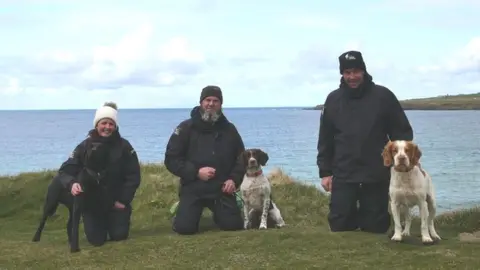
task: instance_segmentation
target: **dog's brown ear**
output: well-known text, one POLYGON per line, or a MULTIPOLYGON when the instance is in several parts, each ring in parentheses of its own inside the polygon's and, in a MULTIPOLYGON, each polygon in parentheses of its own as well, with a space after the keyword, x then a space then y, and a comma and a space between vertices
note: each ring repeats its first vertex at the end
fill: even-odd
POLYGON ((247 164, 248 162, 247 157, 248 159, 248 152, 247 150, 243 150, 245 151, 241 152, 238 158, 240 161, 241 159, 242 164, 247 164))
POLYGON ((393 142, 391 141, 389 141, 384 147, 382 154, 382 155, 384 166, 389 167, 393 165, 393 159, 392 150, 393 142))
POLYGON ((412 161, 411 159, 412 165, 418 165, 421 157, 422 157, 422 153, 418 145, 417 145, 412 142, 410 142, 410 143, 412 150, 412 161))
POLYGON ((267 153, 259 149, 256 149, 258 160, 257 159, 258 163, 262 166, 265 166, 267 163, 269 159, 269 157, 267 153))

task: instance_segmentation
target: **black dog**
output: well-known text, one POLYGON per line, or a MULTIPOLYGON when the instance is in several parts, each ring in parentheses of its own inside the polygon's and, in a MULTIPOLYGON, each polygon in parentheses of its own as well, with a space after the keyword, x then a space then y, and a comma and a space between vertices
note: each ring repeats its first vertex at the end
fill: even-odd
POLYGON ((101 146, 97 144, 86 142, 84 154, 84 164, 81 168, 76 178, 81 187, 83 192, 76 196, 73 196, 70 191, 63 186, 62 181, 62 177, 72 177, 65 174, 61 171, 54 177, 47 190, 46 198, 43 209, 43 214, 36 232, 32 241, 37 242, 39 241, 47 219, 55 213, 59 204, 63 204, 68 208, 69 214, 67 225, 67 234, 71 252, 79 252, 79 227, 81 214, 85 207, 92 207, 94 198, 99 196, 98 192, 101 192, 103 188, 100 184, 101 179, 105 176, 107 169, 99 173, 89 168, 89 161, 98 160, 94 155, 101 146), (92 205, 88 204, 92 201, 92 205))
POLYGON ((71 237, 72 215, 74 198, 73 197, 68 190, 64 188, 61 182, 62 173, 59 173, 54 177, 47 190, 47 194, 43 209, 43 215, 40 224, 34 237, 32 241, 36 242, 40 240, 41 234, 45 225, 47 218, 53 216, 57 209, 59 204, 65 205, 68 209, 69 213, 69 217, 67 225, 67 234, 69 242, 71 243, 71 237))

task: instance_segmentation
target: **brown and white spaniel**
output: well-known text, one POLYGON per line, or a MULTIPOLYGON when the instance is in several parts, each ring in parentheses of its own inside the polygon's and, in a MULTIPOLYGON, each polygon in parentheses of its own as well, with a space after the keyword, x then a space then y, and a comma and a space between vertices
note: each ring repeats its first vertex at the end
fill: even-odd
POLYGON ((252 223, 253 213, 260 213, 260 224, 259 229, 267 229, 267 218, 269 217, 275 222, 275 226, 278 228, 285 226, 285 223, 277 206, 273 201, 271 196, 272 190, 271 185, 267 177, 263 173, 262 166, 265 166, 269 158, 267 153, 266 153, 260 149, 247 149, 242 153, 243 161, 245 165, 246 172, 244 176, 243 181, 240 187, 240 193, 243 201, 244 223, 244 229, 250 228, 252 223))
POLYGON ((390 240, 401 242, 403 236, 409 236, 412 219, 410 209, 418 205, 421 222, 421 235, 423 244, 430 244, 441 239, 437 233, 434 226, 434 221, 436 213, 436 205, 434 187, 430 175, 422 168, 419 163, 422 153, 418 145, 410 141, 399 140, 395 141, 389 141, 385 146, 382 154, 384 165, 391 168, 391 175, 389 191, 391 210, 394 222, 394 233, 390 240), (400 218, 403 214, 405 218, 405 226, 403 232, 400 218))

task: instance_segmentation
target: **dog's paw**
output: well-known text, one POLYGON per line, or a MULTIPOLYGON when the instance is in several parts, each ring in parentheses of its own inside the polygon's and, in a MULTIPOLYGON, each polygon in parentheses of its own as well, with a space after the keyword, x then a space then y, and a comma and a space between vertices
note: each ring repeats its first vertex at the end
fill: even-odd
POLYGON ((281 228, 286 226, 286 224, 285 223, 282 223, 274 225, 277 227, 275 228, 281 228))
POLYGON ((434 242, 442 240, 440 236, 436 233, 432 234, 431 233, 431 238, 432 238, 434 242))
POLYGON ((434 244, 434 242, 430 236, 422 236, 422 243, 425 245, 429 245, 434 244))
POLYGON ((402 235, 400 234, 394 234, 391 238, 391 240, 397 242, 401 242, 402 240, 402 235))
POLYGON ((260 223, 259 229, 267 229, 267 224, 263 223, 261 225, 260 223))
POLYGON ((402 231, 401 235, 402 233, 402 236, 408 236, 406 237, 410 236, 410 231, 404 231, 406 230, 402 231))

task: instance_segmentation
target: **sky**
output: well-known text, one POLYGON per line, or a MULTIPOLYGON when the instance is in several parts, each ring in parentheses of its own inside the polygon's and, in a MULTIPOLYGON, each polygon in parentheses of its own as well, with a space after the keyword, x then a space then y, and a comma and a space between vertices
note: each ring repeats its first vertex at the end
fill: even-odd
POLYGON ((312 106, 323 103, 328 93, 338 88, 340 79, 338 56, 347 50, 358 50, 362 52, 367 68, 375 83, 388 87, 400 99, 480 92, 480 1, 468 0, 402 0, 370 0, 363 3, 351 0, 337 1, 289 0, 280 1, 224 0, 144 0, 140 1, 122 0, 83 1, 71 0, 0 0, 0 110, 63 109, 94 109, 109 101, 117 102, 119 108, 189 108, 198 105, 201 88, 207 85, 218 85, 223 89, 224 107, 261 107, 312 106))

